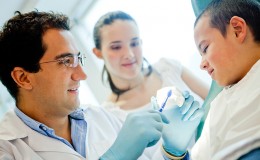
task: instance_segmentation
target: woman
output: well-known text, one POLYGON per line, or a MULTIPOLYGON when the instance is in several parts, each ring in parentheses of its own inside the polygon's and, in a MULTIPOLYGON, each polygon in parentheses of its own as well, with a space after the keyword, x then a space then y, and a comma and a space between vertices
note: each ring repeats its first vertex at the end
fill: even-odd
POLYGON ((142 42, 136 22, 130 15, 121 11, 117 11, 113 12, 110 12, 102 16, 97 22, 94 28, 94 36, 95 48, 93 48, 93 52, 98 58, 103 59, 105 64, 104 66, 102 75, 105 80, 105 73, 107 73, 107 78, 112 92, 108 97, 107 101, 103 103, 104 106, 114 112, 124 121, 125 113, 120 111, 122 110, 130 112, 141 110, 146 110, 151 108, 150 103, 150 98, 156 95, 157 90, 163 87, 170 86, 175 86, 182 91, 188 90, 195 98, 197 100, 202 103, 208 92, 208 86, 202 82, 187 69, 175 60, 165 59, 161 59, 152 66, 147 61, 142 54, 142 42))

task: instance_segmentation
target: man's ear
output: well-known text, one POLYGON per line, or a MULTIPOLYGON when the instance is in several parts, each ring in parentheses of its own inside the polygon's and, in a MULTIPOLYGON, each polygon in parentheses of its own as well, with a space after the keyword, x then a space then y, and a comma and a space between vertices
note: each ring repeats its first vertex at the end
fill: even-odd
POLYGON ((28 90, 32 89, 32 87, 29 74, 31 74, 23 69, 24 68, 19 67, 15 67, 11 73, 11 75, 13 79, 20 88, 24 88, 24 89, 28 90))
POLYGON ((95 54, 97 58, 102 59, 103 59, 103 57, 100 49, 96 48, 93 48, 92 50, 94 54, 95 54))
POLYGON ((236 36, 240 42, 243 42, 245 40, 247 33, 247 25, 244 19, 240 17, 236 16, 233 16, 230 20, 230 24, 236 36))

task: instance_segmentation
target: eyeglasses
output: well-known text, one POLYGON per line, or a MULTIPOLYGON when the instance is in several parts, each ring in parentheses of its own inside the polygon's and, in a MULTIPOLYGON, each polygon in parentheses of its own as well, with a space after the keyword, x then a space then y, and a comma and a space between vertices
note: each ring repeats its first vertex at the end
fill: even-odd
POLYGON ((78 66, 78 65, 80 61, 81 66, 84 66, 85 64, 85 60, 86 58, 84 54, 80 54, 80 52, 77 54, 73 54, 69 53, 64 55, 61 55, 61 57, 55 60, 38 63, 41 64, 55 62, 59 62, 59 64, 63 64, 68 67, 74 68, 78 66))

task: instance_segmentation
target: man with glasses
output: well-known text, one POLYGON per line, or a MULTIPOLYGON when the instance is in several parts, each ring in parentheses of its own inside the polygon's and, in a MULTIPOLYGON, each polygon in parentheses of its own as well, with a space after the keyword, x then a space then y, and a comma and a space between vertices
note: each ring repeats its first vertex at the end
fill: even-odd
MULTIPOLYGON (((60 14, 33 11, 25 14, 17 13, 17 15, 8 21, 0 32, 0 52, 1 56, 0 67, 0 79, 15 100, 16 104, 14 111, 8 112, 0 123, 0 159, 16 159, 20 160, 27 159, 39 160, 44 159, 67 159, 71 160, 88 159, 92 160, 99 159, 131 160, 140 157, 152 160, 152 156, 143 154, 144 149, 157 143, 161 136, 164 123, 169 123, 166 117, 161 113, 154 110, 143 113, 135 113, 128 116, 123 126, 121 122, 114 116, 100 107, 88 107, 84 111, 79 108, 79 88, 81 80, 85 80, 87 76, 83 70, 85 56, 79 52, 70 30, 68 17, 60 14)), ((196 105, 190 101, 184 106, 195 109, 187 114, 191 116, 201 115, 196 105)), ((172 140, 166 141, 173 138, 165 136, 162 140, 168 144, 168 149, 172 149, 169 145, 172 140)), ((158 159, 163 159, 161 152, 158 159)))

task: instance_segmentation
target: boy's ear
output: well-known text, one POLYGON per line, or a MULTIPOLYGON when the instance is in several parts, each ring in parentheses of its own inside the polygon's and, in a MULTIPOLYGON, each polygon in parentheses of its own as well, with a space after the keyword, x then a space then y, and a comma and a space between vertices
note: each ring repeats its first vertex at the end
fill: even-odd
POLYGON ((103 57, 101 51, 97 48, 93 48, 92 50, 94 54, 95 54, 97 58, 102 59, 103 59, 103 57))
POLYGON ((234 16, 230 19, 230 23, 233 30, 236 36, 240 42, 243 42, 245 40, 247 33, 247 25, 244 19, 240 17, 236 16, 234 16))
POLYGON ((19 86, 17 87, 23 88, 27 90, 33 89, 32 88, 32 87, 29 74, 31 74, 23 69, 24 68, 19 67, 15 67, 11 73, 11 75, 13 79, 16 83, 19 86))

